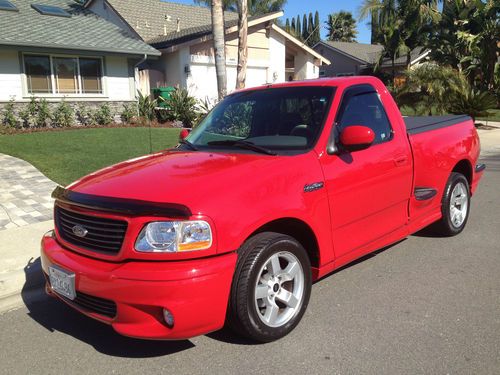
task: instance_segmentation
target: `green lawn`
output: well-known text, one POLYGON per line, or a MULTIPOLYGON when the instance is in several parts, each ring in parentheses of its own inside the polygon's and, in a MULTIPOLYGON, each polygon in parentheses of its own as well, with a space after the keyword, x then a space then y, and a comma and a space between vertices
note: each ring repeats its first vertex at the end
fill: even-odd
MULTIPOLYGON (((73 130, 11 135, 0 135, 0 152, 23 159, 31 163, 47 176, 59 184, 66 185, 84 175, 101 168, 124 160, 149 153, 149 128, 94 128, 73 130)), ((177 143, 180 129, 170 129, 152 128, 152 138, 153 152, 171 147, 177 143)))

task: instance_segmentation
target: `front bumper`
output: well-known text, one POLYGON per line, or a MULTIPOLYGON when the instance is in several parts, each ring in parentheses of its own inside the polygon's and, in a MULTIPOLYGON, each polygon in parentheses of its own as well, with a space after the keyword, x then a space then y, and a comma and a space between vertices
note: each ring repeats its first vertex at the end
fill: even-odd
POLYGON ((111 325, 118 333, 131 337, 153 339, 185 339, 220 329, 224 324, 228 299, 237 257, 236 252, 202 259, 178 261, 158 261, 154 262, 136 261, 116 263, 93 259, 64 249, 54 237, 46 236, 42 238, 41 251, 41 260, 43 270, 47 276, 49 266, 54 265, 75 273, 75 282, 76 290, 86 296, 90 296, 114 302, 116 306, 116 314, 112 317, 101 314, 98 309, 87 308, 56 294, 47 282, 47 293, 59 298, 86 315, 111 325), (163 308, 167 308, 175 318, 173 327, 168 327, 163 318, 163 308))

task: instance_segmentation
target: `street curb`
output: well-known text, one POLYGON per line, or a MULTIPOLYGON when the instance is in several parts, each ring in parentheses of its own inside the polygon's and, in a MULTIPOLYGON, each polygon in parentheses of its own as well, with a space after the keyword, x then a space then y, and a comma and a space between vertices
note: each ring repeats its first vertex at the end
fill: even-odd
POLYGON ((44 291, 45 280, 41 269, 40 258, 35 260, 31 259, 24 269, 20 269, 5 273, 0 273, 0 313, 8 311, 21 306, 32 296, 44 291))

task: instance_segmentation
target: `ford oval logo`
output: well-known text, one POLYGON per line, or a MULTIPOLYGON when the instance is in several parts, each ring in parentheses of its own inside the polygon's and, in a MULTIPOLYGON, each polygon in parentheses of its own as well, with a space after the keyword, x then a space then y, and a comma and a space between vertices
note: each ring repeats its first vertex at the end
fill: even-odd
POLYGON ((80 225, 76 225, 72 227, 72 231, 74 234, 75 235, 79 237, 84 237, 87 235, 88 231, 88 230, 80 225))

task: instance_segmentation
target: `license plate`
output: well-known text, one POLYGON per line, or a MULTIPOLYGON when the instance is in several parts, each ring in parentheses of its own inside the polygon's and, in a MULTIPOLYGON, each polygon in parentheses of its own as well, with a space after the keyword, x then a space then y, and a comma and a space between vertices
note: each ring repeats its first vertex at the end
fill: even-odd
POLYGON ((75 285, 75 273, 68 271, 56 266, 49 266, 49 276, 52 289, 57 293, 71 300, 74 300, 76 296, 75 285))

